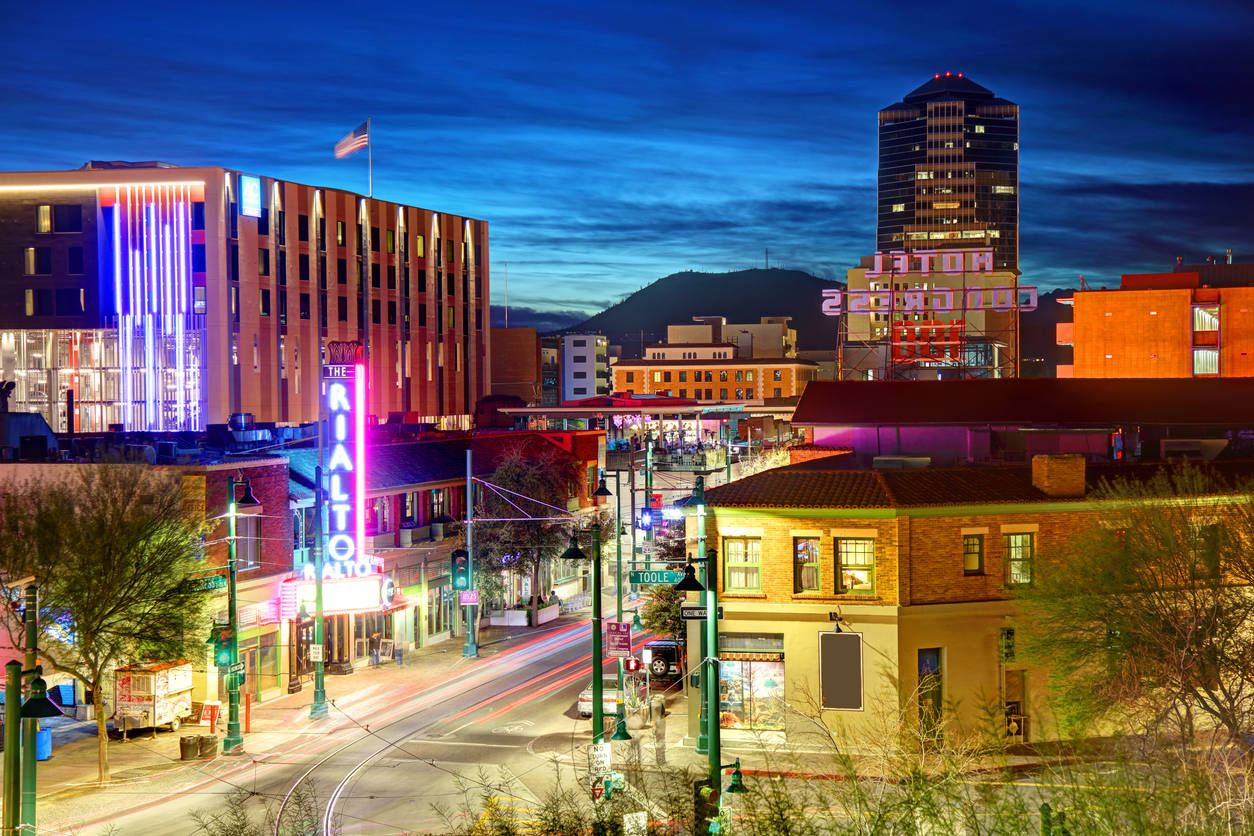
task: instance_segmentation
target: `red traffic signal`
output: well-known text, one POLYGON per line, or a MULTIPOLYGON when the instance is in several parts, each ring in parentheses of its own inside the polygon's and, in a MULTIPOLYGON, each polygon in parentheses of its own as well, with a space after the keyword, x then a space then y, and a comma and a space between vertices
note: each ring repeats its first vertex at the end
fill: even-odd
POLYGON ((635 657, 629 657, 625 659, 625 670, 631 672, 637 672, 641 667, 641 660, 635 657))

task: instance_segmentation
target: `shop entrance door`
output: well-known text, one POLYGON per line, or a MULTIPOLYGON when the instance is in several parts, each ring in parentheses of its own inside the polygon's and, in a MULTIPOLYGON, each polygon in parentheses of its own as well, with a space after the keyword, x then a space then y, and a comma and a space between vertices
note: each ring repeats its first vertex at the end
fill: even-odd
POLYGON ((943 683, 942 656, 940 648, 918 649, 918 699, 920 726, 926 736, 938 736, 941 730, 943 706, 943 683))
POLYGON ((781 654, 725 653, 721 653, 720 672, 720 726, 724 728, 763 730, 783 730, 785 726, 784 677, 784 664, 781 654))

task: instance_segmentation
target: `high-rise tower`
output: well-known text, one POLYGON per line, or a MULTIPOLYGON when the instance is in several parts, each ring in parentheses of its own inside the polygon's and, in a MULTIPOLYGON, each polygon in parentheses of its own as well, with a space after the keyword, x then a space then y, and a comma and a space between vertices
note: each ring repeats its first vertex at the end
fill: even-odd
POLYGON ((1018 270, 1018 149, 1019 107, 964 77, 946 71, 879 112, 879 154, 877 220, 877 249, 881 251, 934 249, 976 246, 993 248, 995 268, 1018 270))

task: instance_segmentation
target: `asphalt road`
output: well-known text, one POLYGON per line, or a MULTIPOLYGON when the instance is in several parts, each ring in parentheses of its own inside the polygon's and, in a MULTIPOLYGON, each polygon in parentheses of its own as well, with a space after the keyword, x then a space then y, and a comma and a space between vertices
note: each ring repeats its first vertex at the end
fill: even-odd
POLYGON ((254 795, 249 805, 259 819, 264 805, 280 810, 298 784, 311 787, 327 834, 399 834, 445 832, 458 827, 458 814, 468 792, 477 797, 485 788, 497 795, 519 793, 521 805, 551 784, 554 772, 549 757, 533 754, 529 746, 538 738, 558 735, 587 734, 589 723, 574 711, 575 698, 590 679, 590 625, 586 622, 558 629, 537 640, 496 653, 458 671, 454 678, 383 695, 356 708, 360 716, 332 707, 329 719, 294 731, 290 745, 251 761, 244 769, 222 757, 168 789, 155 784, 145 790, 107 789, 93 796, 100 811, 123 806, 129 813, 80 817, 73 832, 88 836, 111 833, 123 836, 191 836, 205 833, 193 820, 193 811, 223 812, 231 793, 242 789, 254 795))

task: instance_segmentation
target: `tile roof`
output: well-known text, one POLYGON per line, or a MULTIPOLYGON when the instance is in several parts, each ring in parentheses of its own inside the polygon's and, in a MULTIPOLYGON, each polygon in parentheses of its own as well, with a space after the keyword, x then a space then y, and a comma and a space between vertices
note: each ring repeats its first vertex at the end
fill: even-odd
POLYGON ((1020 378, 1012 379, 931 381, 812 381, 806 386, 793 417, 793 424, 811 426, 858 426, 996 424, 1087 427, 1121 424, 1254 426, 1254 378, 1136 379, 1020 378))
MULTIPOLYGON (((469 443, 472 450, 472 466, 475 476, 488 477, 494 472, 500 461, 510 450, 520 447, 530 455, 554 455, 569 458, 571 454, 539 433, 525 432, 480 433, 475 436, 373 445, 367 448, 367 492, 381 491, 408 486, 445 484, 451 482, 465 482, 465 452, 469 443)), ((289 461, 292 497, 305 498, 312 496, 315 468, 318 463, 318 449, 292 449, 284 453, 289 461)))
MULTIPOLYGON (((705 491, 707 505, 721 507, 876 509, 937 507, 968 505, 1078 501, 1082 498, 1051 497, 1032 485, 1030 466, 976 466, 957 468, 886 470, 817 469, 805 463, 771 470, 705 491)), ((1092 491, 1105 480, 1120 479, 1146 481, 1168 464, 1157 463, 1112 463, 1086 466, 1087 490, 1092 491)), ((1254 478, 1254 460, 1211 462, 1202 465, 1223 481, 1236 484, 1247 483, 1254 478)))

